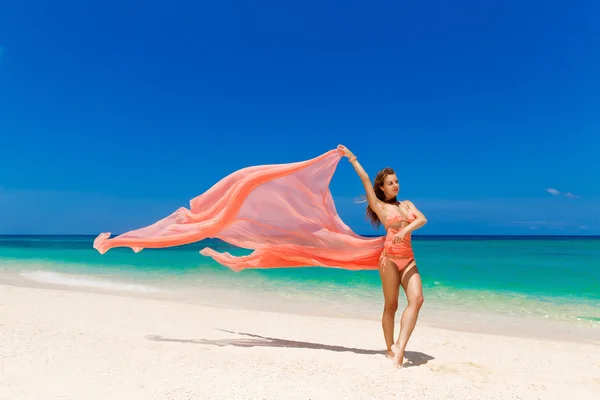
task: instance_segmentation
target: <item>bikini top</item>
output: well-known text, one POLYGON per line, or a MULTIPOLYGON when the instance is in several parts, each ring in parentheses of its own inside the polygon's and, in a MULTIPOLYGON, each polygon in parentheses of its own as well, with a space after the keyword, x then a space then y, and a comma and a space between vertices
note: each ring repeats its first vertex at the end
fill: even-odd
POLYGON ((400 222, 412 222, 417 218, 414 212, 404 203, 399 203, 406 208, 408 216, 406 217, 401 215, 398 211, 394 210, 389 212, 386 217, 386 221, 385 225, 388 227, 393 224, 400 222))

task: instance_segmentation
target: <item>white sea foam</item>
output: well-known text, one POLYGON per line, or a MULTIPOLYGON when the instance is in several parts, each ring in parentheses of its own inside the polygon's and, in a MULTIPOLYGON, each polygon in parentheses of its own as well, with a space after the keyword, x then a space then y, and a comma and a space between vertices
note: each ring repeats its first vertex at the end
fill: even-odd
POLYGON ((75 287, 83 287, 125 292, 152 293, 162 292, 160 289, 150 286, 115 281, 97 277, 82 275, 75 275, 62 273, 51 271, 24 271, 20 273, 20 276, 36 282, 70 286, 75 287))

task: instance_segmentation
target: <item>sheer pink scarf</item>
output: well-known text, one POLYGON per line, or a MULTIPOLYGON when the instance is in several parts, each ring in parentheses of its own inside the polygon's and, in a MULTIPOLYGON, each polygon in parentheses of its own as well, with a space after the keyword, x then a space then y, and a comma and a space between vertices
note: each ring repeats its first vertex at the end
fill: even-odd
POLYGON ((318 266, 354 270, 377 269, 379 257, 383 249, 385 237, 367 238, 355 234, 338 216, 328 185, 343 154, 338 150, 332 150, 313 159, 292 163, 248 167, 237 171, 225 177, 204 193, 190 201, 190 209, 182 208, 149 226, 125 233, 110 239, 110 233, 101 233, 95 240, 92 246, 102 254, 114 247, 129 247, 138 252, 145 248, 160 248, 188 244, 207 238, 217 238, 238 247, 254 250, 250 255, 237 257, 208 248, 203 249, 199 252, 236 271, 248 268, 268 268, 318 266))

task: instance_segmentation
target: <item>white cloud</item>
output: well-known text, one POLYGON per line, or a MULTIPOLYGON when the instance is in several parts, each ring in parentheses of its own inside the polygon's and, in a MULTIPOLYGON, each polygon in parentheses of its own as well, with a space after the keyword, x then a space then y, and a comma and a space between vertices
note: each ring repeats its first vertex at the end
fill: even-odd
POLYGON ((542 226, 550 226, 558 224, 556 222, 548 221, 515 221, 514 224, 523 225, 542 226))
MULTIPOLYGON (((557 196, 561 194, 561 193, 558 189, 554 188, 546 188, 545 191, 555 196, 557 196)), ((563 194, 565 195, 564 196, 571 198, 580 198, 582 197, 571 192, 567 192, 563 194)))
POLYGON ((358 204, 362 204, 367 202, 367 198, 365 196, 361 196, 353 199, 353 203, 358 204))
POLYGON ((550 221, 516 221, 512 224, 519 225, 528 226, 529 229, 536 230, 542 228, 562 229, 564 227, 568 225, 568 224, 562 222, 550 221))

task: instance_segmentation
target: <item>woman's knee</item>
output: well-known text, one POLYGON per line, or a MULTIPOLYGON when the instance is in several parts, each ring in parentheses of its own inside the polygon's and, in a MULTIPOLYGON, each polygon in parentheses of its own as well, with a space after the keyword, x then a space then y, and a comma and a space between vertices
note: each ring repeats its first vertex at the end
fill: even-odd
POLYGON ((384 312, 387 313, 394 313, 397 311, 398 307, 398 301, 389 301, 384 303, 384 312))
POLYGON ((418 294, 420 295, 414 295, 409 297, 408 301, 409 305, 410 306, 414 307, 419 308, 423 305, 424 301, 424 298, 422 294, 418 294))

